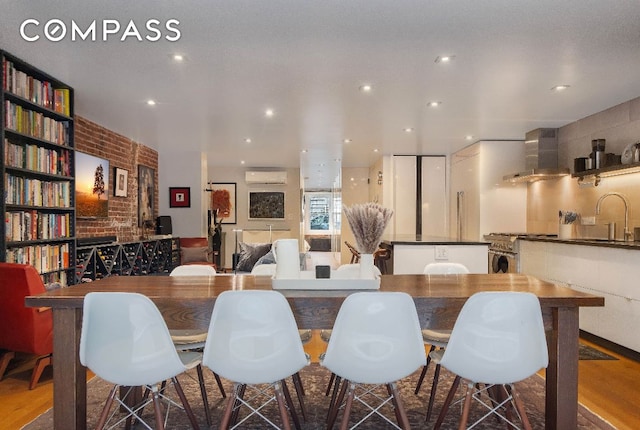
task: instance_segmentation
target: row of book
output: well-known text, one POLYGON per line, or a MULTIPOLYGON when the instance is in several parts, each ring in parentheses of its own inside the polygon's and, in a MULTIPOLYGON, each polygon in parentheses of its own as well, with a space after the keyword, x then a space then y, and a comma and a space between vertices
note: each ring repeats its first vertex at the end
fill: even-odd
POLYGON ((24 145, 14 144, 5 138, 4 153, 4 161, 6 167, 12 167, 21 168, 43 173, 71 176, 71 171, 70 152, 66 150, 56 150, 28 144, 24 145))
POLYGON ((50 272, 65 269, 69 267, 69 259, 70 243, 60 244, 37 245, 7 249, 6 256, 6 261, 11 263, 26 264, 32 265, 39 273, 50 272))
POLYGON ((48 207, 69 208, 71 205, 71 184, 67 181, 43 181, 38 179, 21 177, 15 176, 5 173, 5 204, 24 205, 42 207, 48 207))
POLYGON ((46 116, 41 113, 29 110, 8 100, 5 103, 5 127, 23 134, 37 138, 60 145, 69 145, 69 125, 67 121, 58 121, 46 116))
POLYGON ((3 59, 3 89, 25 99, 33 103, 66 115, 70 117, 70 90, 66 88, 54 88, 52 83, 44 80, 39 80, 28 74, 20 70, 16 69, 14 63, 6 59, 3 59))
POLYGON ((63 214, 39 212, 35 210, 29 211, 19 211, 5 212, 5 237, 7 242, 18 241, 45 240, 62 238, 66 238, 70 236, 71 228, 71 216, 69 213, 63 214))

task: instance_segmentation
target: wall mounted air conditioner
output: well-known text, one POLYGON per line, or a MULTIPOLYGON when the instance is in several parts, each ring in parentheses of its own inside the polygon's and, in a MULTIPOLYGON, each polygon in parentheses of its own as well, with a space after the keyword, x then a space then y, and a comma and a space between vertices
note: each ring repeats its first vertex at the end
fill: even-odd
POLYGON ((247 184, 287 184, 287 171, 245 171, 245 180, 247 184))

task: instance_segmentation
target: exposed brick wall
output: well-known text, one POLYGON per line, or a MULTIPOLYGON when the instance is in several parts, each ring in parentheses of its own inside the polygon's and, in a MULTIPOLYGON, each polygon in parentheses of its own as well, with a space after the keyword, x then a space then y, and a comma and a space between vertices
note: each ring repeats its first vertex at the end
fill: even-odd
POLYGON ((156 185, 154 189, 154 208, 153 221, 158 215, 158 153, 152 149, 79 116, 75 116, 75 150, 108 159, 110 164, 109 181, 109 217, 105 219, 76 219, 76 236, 80 238, 116 235, 121 242, 139 240, 143 235, 143 230, 138 225, 138 165, 143 165, 154 169, 155 174, 154 181, 156 185), (114 170, 115 166, 128 171, 127 197, 114 197, 114 170))

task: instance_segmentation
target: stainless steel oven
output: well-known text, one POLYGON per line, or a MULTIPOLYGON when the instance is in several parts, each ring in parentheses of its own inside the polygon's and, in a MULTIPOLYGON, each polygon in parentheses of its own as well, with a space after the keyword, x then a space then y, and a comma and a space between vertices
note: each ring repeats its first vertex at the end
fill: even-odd
POLYGON ((488 273, 492 274, 497 273, 519 273, 519 262, 517 244, 517 238, 522 234, 508 233, 491 233, 484 236, 484 239, 489 242, 488 257, 488 273))

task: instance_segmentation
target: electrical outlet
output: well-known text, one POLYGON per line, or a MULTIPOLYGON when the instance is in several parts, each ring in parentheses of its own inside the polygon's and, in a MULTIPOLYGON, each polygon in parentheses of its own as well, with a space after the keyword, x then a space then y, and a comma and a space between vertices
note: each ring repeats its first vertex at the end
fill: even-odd
POLYGON ((448 260, 449 256, 449 250, 447 246, 446 246, 439 245, 435 246, 435 259, 438 260, 448 260))
POLYGON ((596 223, 596 221, 595 216, 582 216, 581 219, 581 224, 584 225, 595 225, 596 223))

